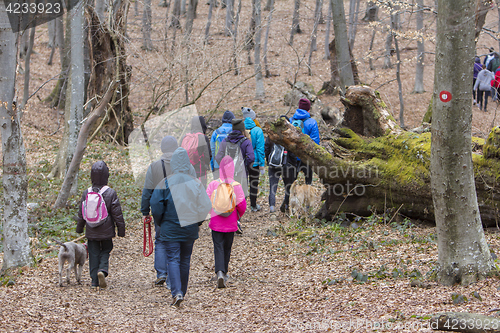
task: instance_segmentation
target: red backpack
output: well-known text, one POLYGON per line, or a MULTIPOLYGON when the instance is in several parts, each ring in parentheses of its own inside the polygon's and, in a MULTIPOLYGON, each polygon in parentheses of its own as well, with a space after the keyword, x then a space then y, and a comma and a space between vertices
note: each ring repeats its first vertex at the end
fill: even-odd
POLYGON ((187 133, 181 144, 181 147, 185 149, 187 151, 190 161, 190 163, 194 166, 199 165, 200 167, 200 172, 201 170, 201 162, 204 157, 204 152, 201 156, 198 151, 199 145, 199 135, 204 135, 200 132, 196 133, 187 133))

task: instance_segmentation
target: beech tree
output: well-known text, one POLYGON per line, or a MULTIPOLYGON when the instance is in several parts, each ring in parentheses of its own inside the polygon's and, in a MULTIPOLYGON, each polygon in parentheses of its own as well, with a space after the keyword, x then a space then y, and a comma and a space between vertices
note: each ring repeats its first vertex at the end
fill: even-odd
POLYGON ((336 41, 335 45, 337 57, 337 61, 340 77, 340 87, 343 92, 345 92, 345 87, 350 86, 354 84, 354 78, 351 65, 351 58, 349 50, 349 46, 347 36, 347 29, 346 25, 344 5, 342 0, 330 0, 332 7, 332 15, 334 26, 335 39, 336 41))
POLYGON ((475 29, 474 24, 475 0, 439 0, 438 4, 435 69, 434 82, 431 157, 430 165, 432 193, 438 241, 438 280, 445 285, 460 283, 464 285, 472 283, 495 271, 495 266, 485 239, 476 194, 471 147, 471 125, 472 113, 470 84, 475 53, 475 29))
POLYGON ((31 256, 28 234, 27 201, 27 193, 26 160, 25 149, 18 116, 13 103, 15 88, 17 56, 17 50, 16 35, 10 25, 3 0, 0 4, 0 45, 2 45, 0 55, 0 130, 2 143, 3 167, 3 195, 4 199, 3 216, 3 249, 4 253, 2 270, 30 264, 31 256))
POLYGON ((419 35, 417 41, 417 59, 416 68, 415 83, 413 91, 415 93, 422 93, 425 91, 423 82, 424 76, 424 56, 425 54, 424 39, 423 35, 424 31, 423 6, 423 0, 417 0, 416 26, 419 35))

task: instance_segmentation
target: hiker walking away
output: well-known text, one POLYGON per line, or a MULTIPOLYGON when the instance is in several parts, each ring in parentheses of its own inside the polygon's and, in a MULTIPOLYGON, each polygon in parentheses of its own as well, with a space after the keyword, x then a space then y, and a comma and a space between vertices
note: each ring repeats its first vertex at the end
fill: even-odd
POLYGON ((206 135, 205 135, 207 128, 205 120, 203 116, 194 116, 191 120, 191 131, 183 137, 181 141, 181 146, 187 151, 190 161, 193 166, 197 176, 206 189, 207 184, 207 174, 210 169, 211 154, 210 141, 206 135))
POLYGON ((221 142, 220 147, 215 159, 219 164, 224 156, 228 155, 233 159, 235 171, 234 175, 234 179, 242 185, 245 196, 248 196, 248 186, 247 182, 250 166, 254 163, 255 159, 253 147, 249 139, 245 137, 245 126, 242 119, 232 119, 232 132, 221 142))
POLYGON ((498 68, 499 66, 500 68, 500 54, 499 56, 498 52, 493 52, 494 57, 491 60, 486 67, 490 72, 495 73, 498 68))
POLYGON ((250 191, 250 197, 251 211, 256 212, 261 210, 261 206, 257 204, 258 189, 259 181, 259 175, 265 173, 265 138, 262 129, 255 124, 254 119, 257 117, 254 111, 248 108, 245 108, 250 111, 243 114, 247 116, 244 121, 246 130, 248 130, 250 134, 252 146, 254 153, 255 160, 253 164, 251 164, 248 170, 250 191))
POLYGON ((211 203, 202 184, 197 177, 193 167, 190 162, 187 152, 184 148, 178 147, 173 154, 170 162, 172 173, 155 190, 151 198, 151 211, 154 217, 160 224, 160 231, 156 247, 159 259, 166 260, 168 264, 168 274, 171 285, 172 305, 178 307, 186 295, 189 277, 190 261, 194 243, 199 236, 199 227, 211 209, 211 203))
POLYGON ((222 289, 226 287, 228 269, 234 237, 234 233, 238 230, 238 220, 245 213, 247 205, 242 186, 234 180, 234 164, 231 156, 225 156, 220 163, 220 178, 215 180, 210 183, 207 189, 207 194, 211 199, 212 203, 211 216, 209 227, 212 231, 212 237, 214 248, 215 271, 217 278, 217 287, 222 289))
POLYGON ((125 224, 120 203, 116 192, 108 186, 109 170, 104 161, 96 161, 91 168, 91 178, 92 186, 85 190, 82 195, 78 212, 76 232, 82 234, 85 228, 85 235, 88 240, 89 271, 91 279, 91 287, 96 289, 98 285, 102 289, 107 288, 106 278, 109 273, 109 257, 113 247, 113 243, 112 238, 116 237, 115 227, 118 231, 118 237, 125 237, 125 224), (105 202, 103 206, 94 206, 94 211, 90 212, 91 206, 89 202, 91 195, 100 195, 98 203, 101 199, 105 202), (89 217, 93 213, 97 213, 95 208, 99 208, 102 219, 91 221, 89 217))
POLYGON ((214 174, 214 178, 219 178, 219 165, 215 159, 215 157, 219 151, 220 144, 227 136, 232 130, 232 126, 231 121, 236 116, 230 111, 228 110, 224 112, 222 119, 222 125, 214 131, 211 137, 210 143, 211 153, 211 166, 214 174))
MULTIPOLYGON (((269 182, 270 189, 269 198, 270 213, 275 213, 276 194, 280 178, 284 179, 283 180, 285 190, 285 194, 283 202, 280 208, 280 211, 287 212, 290 198, 290 188, 297 176, 297 163, 298 165, 297 157, 292 153, 287 151, 284 147, 273 142, 267 136, 265 144, 265 155, 268 166, 269 182)), ((288 117, 284 116, 280 116, 288 121, 289 121, 288 117)))
MULTIPOLYGON (((162 181, 172 173, 170 164, 173 153, 178 147, 177 140, 172 136, 165 136, 161 142, 161 150, 163 154, 160 159, 154 162, 149 166, 146 174, 144 187, 142 192, 141 203, 141 211, 144 218, 150 218, 150 200, 154 190, 162 181)), ((163 259, 159 261, 157 250, 157 246, 160 229, 159 221, 154 218, 155 232, 155 252, 154 267, 157 275, 153 285, 157 286, 161 286, 166 283, 166 287, 170 288, 170 284, 168 278, 167 262, 163 259)))
MULTIPOLYGON (((482 70, 482 66, 480 62, 480 58, 476 56, 473 71, 473 87, 474 87, 476 82, 478 73, 482 70)), ((476 105, 476 89, 473 89, 473 105, 476 105)))
MULTIPOLYGON (((299 101, 298 108, 295 113, 290 120, 293 125, 297 126, 297 122, 302 124, 298 125, 302 128, 302 132, 310 137, 315 143, 319 145, 320 141, 319 130, 317 122, 311 116, 309 112, 311 106, 311 102, 306 98, 301 98, 299 101)), ((306 162, 300 161, 298 158, 299 163, 297 172, 304 172, 306 184, 311 185, 312 181, 313 174, 312 169, 306 162)))
POLYGON ((257 118, 256 120, 256 113, 251 108, 245 107, 241 107, 243 118, 244 119, 248 117, 251 117, 252 119, 259 128, 263 128, 262 127, 259 122, 257 118))
POLYGON ((487 68, 489 64, 489 63, 494 57, 494 48, 492 47, 490 48, 489 49, 489 54, 485 56, 484 62, 483 62, 486 67, 487 68))
POLYGON ((491 82, 494 81, 495 77, 492 73, 485 68, 486 67, 483 63, 482 70, 478 74, 477 79, 474 86, 474 91, 477 90, 477 104, 481 110, 483 110, 483 104, 485 113, 487 110, 488 98, 492 89, 491 82), (483 102, 483 94, 484 96, 484 105, 483 102))

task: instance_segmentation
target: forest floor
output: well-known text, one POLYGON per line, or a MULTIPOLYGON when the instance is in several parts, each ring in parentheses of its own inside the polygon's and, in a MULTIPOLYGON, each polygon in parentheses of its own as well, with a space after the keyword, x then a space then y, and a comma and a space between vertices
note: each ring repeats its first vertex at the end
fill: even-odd
MULTIPOLYGON (((243 216, 244 234, 235 238, 230 266, 228 289, 217 289, 213 280, 213 247, 207 223, 202 226, 192 256, 190 282, 185 302, 178 309, 170 307, 171 297, 169 290, 152 286, 155 275, 152 256, 145 258, 142 254, 142 226, 139 216, 140 188, 135 188, 132 195, 119 197, 126 206, 127 237, 115 239, 110 264, 109 288, 101 291, 91 290, 87 264, 84 269, 82 285, 77 285, 72 274, 70 286, 58 287, 56 247, 46 251, 33 246, 38 263, 34 267, 15 270, 9 278, 15 284, 0 288, 0 331, 13 332, 290 332, 298 331, 365 332, 432 332, 428 319, 433 313, 451 311, 497 315, 500 283, 495 277, 469 286, 442 287, 428 278, 437 261, 436 229, 398 217, 375 215, 358 223, 359 227, 343 227, 336 225, 313 226, 281 214, 271 216, 267 202, 267 178, 258 199, 264 210, 243 216), (467 297, 467 303, 454 304, 451 293, 458 293, 467 297), (425 283, 424 288, 410 286, 410 281, 421 276, 425 283), (473 296, 476 291, 481 300, 473 296)), ((221 96, 225 96, 216 113, 216 118, 226 109, 237 111, 242 106, 249 106, 266 119, 287 112, 294 107, 283 105, 283 96, 290 89, 285 80, 309 82, 317 92, 329 77, 329 62, 322 57, 323 44, 318 37, 318 51, 313 54, 310 77, 305 62, 312 24, 313 3, 302 4, 301 25, 305 33, 295 36, 294 48, 287 45, 293 1, 279 1, 273 18, 270 43, 271 72, 277 75, 265 79, 266 98, 263 102, 255 100, 254 80, 236 87, 253 72, 253 66, 242 66, 241 76, 227 75, 208 88, 196 105, 201 114, 209 114, 221 96)), ((29 178, 29 201, 37 203, 47 212, 43 219, 54 219, 52 226, 60 222, 50 210, 61 181, 45 179, 57 152, 62 130, 63 113, 42 102, 54 86, 58 67, 57 51, 54 65, 48 67, 47 28, 41 25, 37 30, 35 52, 32 58, 30 92, 47 82, 29 101, 21 122, 26 146, 29 178)), ((159 88, 160 76, 171 63, 181 64, 182 52, 170 62, 163 45, 165 9, 153 4, 153 39, 155 50, 147 53, 141 49, 141 11, 136 16, 130 7, 128 34, 131 39, 127 61, 133 68, 130 102, 135 124, 139 125, 152 104, 154 88, 159 88)), ((368 48, 372 31, 378 29, 374 52, 382 54, 385 35, 382 29, 364 25, 359 25, 354 54, 358 58, 361 80, 378 89, 394 116, 399 120, 399 101, 395 70, 382 68, 382 56, 375 58, 375 70, 368 70, 368 48)), ((403 59, 402 74, 406 127, 419 127, 433 92, 433 40, 429 37, 423 94, 412 94, 415 71, 414 39, 401 44, 403 59)), ((211 44, 216 46, 198 51, 199 71, 190 74, 200 80, 193 83, 191 94, 199 92, 210 77, 227 65, 232 43, 222 33, 223 11, 219 8, 214 14, 211 44)), ((94 160, 105 158, 113 174, 110 179, 114 188, 132 178, 126 148, 92 142, 81 165, 81 180, 94 160), (100 145, 102 151, 96 151, 93 145, 100 145)), ((473 107, 472 134, 485 138, 497 122, 498 104, 491 102, 487 113, 473 107)), ((195 22, 194 32, 202 37, 208 7, 200 1, 199 17, 195 22)), ((500 252, 500 233, 493 229, 485 232, 492 251, 500 252)), ((485 54, 488 47, 497 43, 484 34, 478 42, 478 54, 485 54)), ((244 2, 242 12, 240 39, 248 25, 249 2, 244 2)), ((342 108, 337 96, 319 96, 325 104, 342 108)), ((181 95, 173 95, 167 108, 181 105, 184 101, 181 95)), ((436 21, 429 16, 426 24, 432 36, 436 21)), ((404 27, 411 28, 414 15, 405 16, 404 27)), ((22 74, 18 74, 18 96, 22 95, 22 74)), ((240 50, 239 63, 245 63, 246 53, 240 50)), ((487 25, 493 26, 496 17, 488 16, 487 25)), ((320 24, 318 36, 324 34, 325 24, 320 24)), ((277 201, 279 206, 283 195, 281 189, 277 201)), ((29 221, 42 218, 33 214, 29 221)), ((48 239, 35 239, 44 245, 48 239)))

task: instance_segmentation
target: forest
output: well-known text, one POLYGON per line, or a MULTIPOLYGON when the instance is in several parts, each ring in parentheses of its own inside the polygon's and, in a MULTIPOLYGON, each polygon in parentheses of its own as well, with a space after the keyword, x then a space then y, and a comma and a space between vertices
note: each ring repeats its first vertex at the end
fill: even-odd
MULTIPOLYGON (((435 331, 500 332, 500 319, 498 270, 500 185, 498 102, 489 98, 487 111, 480 110, 471 93, 474 57, 483 62, 492 49, 500 51, 500 0, 414 0, 410 1, 312 0, 155 0, 35 1, 37 15, 15 13, 16 1, 6 0, 0 3, 0 102, 3 192, 0 255, 0 327, 2 331, 65 332, 70 331, 147 332, 321 332, 430 332, 435 331), (179 309, 170 306, 170 290, 155 286, 154 256, 143 256, 145 229, 140 209, 145 169, 161 156, 160 142, 167 128, 175 127, 178 138, 184 133, 192 115, 205 116, 208 137, 220 126, 223 113, 228 109, 241 119, 243 106, 254 110, 266 136, 311 165, 314 171, 313 186, 322 196, 306 217, 270 211, 268 170, 260 177, 258 200, 262 211, 247 211, 241 219, 243 234, 235 236, 229 269, 228 288, 217 289, 214 274, 214 252, 208 220, 200 226, 192 255, 187 296, 179 309), (110 167, 109 184, 118 194, 126 226, 126 236, 114 238, 107 290, 92 290, 88 264, 83 267, 82 284, 77 284, 72 273, 70 284, 59 285, 57 240, 85 242, 75 229, 81 194, 89 187, 91 165, 101 159, 110 167), (312 102, 311 115, 318 124, 321 140, 319 146, 279 116, 292 116, 304 96, 312 102), (62 15, 48 14, 48 7, 63 7, 62 15)), ((277 207, 283 202, 284 191, 281 181, 277 193, 277 207)))

